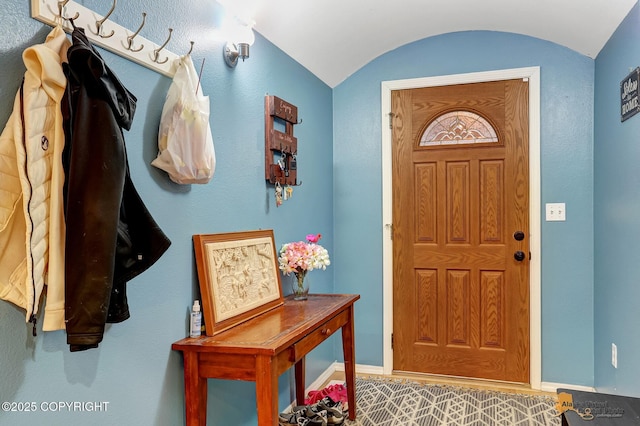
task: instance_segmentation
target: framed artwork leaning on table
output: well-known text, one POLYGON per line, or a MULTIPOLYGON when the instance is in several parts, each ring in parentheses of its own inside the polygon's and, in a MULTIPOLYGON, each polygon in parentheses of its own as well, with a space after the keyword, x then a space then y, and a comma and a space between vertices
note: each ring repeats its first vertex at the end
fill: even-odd
POLYGON ((272 229, 216 234, 193 234, 194 249, 205 324, 205 332, 207 336, 212 336, 283 304, 283 297, 274 238, 272 229))

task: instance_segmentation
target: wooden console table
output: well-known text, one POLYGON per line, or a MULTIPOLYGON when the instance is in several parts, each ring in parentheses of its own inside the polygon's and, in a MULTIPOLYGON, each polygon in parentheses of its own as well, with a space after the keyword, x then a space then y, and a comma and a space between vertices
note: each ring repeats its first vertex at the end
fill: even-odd
POLYGON ((354 420, 356 412, 355 387, 354 304, 360 295, 313 294, 305 301, 294 301, 290 296, 284 299, 284 304, 212 337, 186 338, 174 343, 171 348, 183 352, 184 368, 186 422, 188 426, 205 426, 207 405, 207 378, 256 381, 258 426, 278 426, 278 376, 295 365, 295 391, 297 403, 303 405, 305 394, 305 355, 333 334, 336 330, 341 329, 349 410, 349 419, 354 420))

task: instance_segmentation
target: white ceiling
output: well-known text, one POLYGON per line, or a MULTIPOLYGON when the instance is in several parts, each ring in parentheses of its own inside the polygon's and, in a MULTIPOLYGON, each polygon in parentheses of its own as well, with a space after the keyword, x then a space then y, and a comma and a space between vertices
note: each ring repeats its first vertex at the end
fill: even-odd
POLYGON ((431 36, 450 32, 472 30, 491 30, 518 33, 554 42, 572 49, 594 59, 615 30, 638 0, 386 0, 233 0, 234 7, 240 7, 256 21, 255 30, 277 46, 333 88, 375 58, 402 45, 431 36))

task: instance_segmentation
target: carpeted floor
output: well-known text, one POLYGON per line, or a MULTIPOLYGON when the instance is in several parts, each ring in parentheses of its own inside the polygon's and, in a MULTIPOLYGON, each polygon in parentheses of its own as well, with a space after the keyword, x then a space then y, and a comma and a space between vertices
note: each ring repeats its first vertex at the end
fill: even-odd
POLYGON ((413 382, 375 378, 356 378, 357 417, 355 421, 346 421, 344 426, 435 426, 448 425, 471 426, 525 426, 562 425, 555 406, 553 397, 516 394, 457 387, 445 385, 422 384, 413 382))

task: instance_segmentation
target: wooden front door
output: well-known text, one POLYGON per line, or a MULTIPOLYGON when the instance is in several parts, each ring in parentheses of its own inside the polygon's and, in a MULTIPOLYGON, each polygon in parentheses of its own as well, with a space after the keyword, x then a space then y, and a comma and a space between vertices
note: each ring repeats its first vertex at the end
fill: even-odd
POLYGON ((418 372, 529 383, 529 250, 528 81, 519 79, 491 82, 392 91, 393 265, 393 367, 395 371, 418 372))

